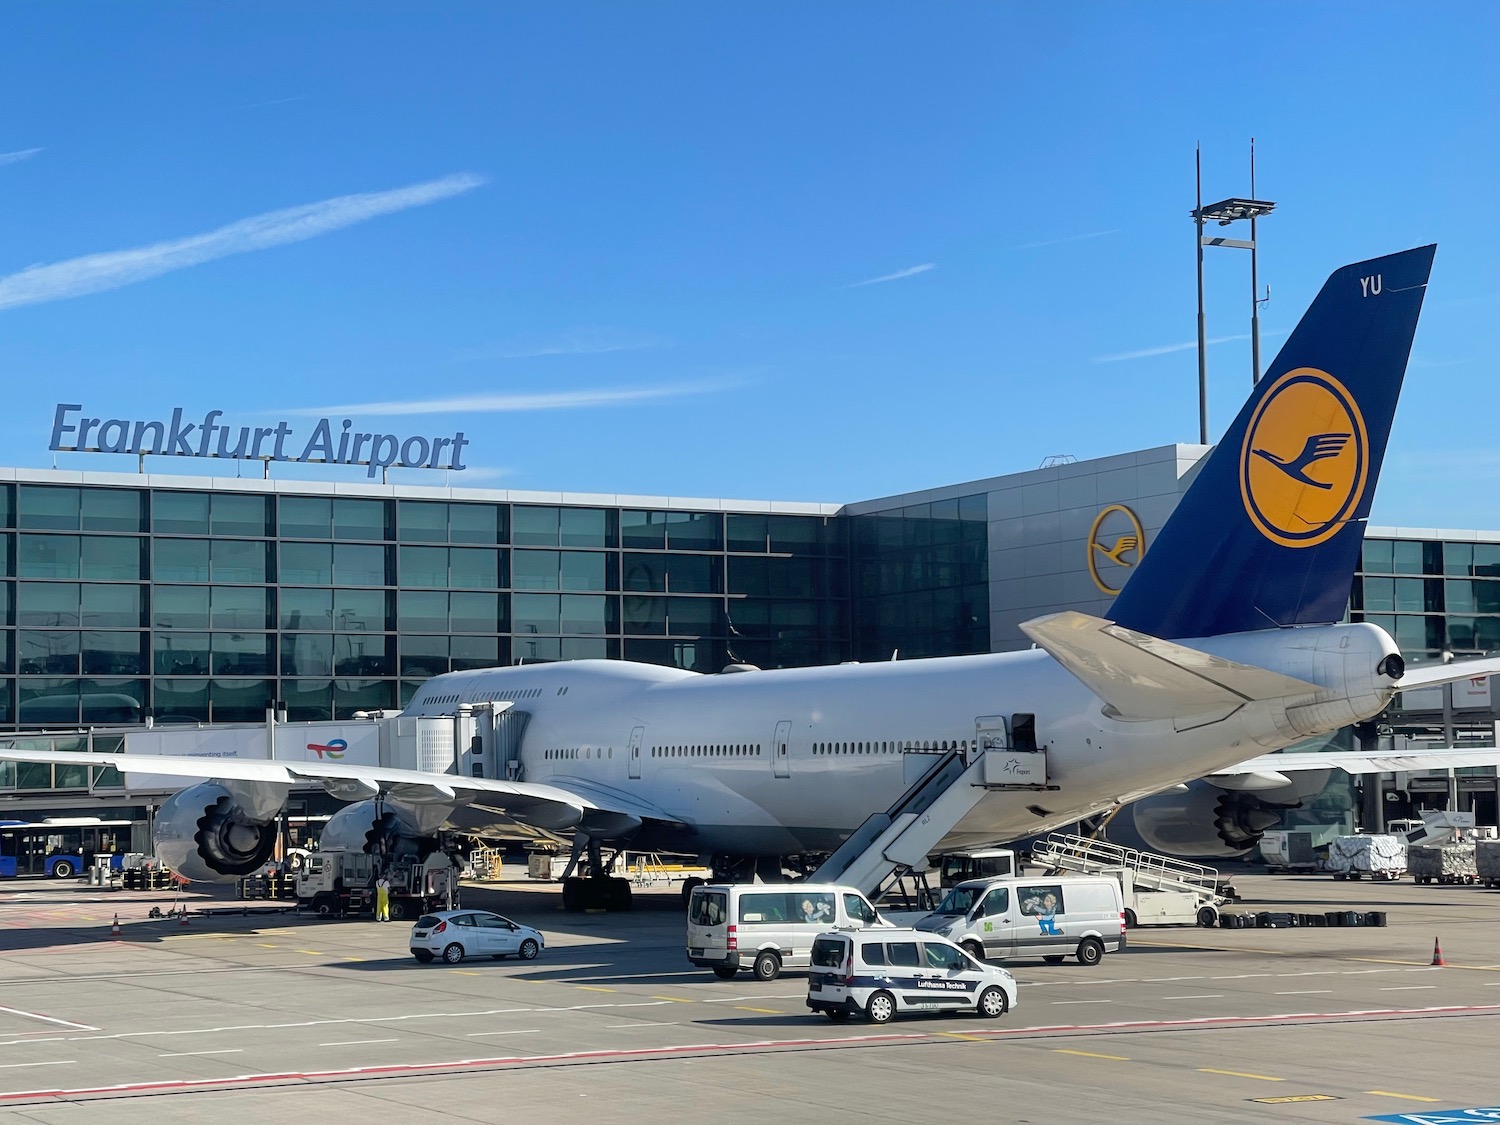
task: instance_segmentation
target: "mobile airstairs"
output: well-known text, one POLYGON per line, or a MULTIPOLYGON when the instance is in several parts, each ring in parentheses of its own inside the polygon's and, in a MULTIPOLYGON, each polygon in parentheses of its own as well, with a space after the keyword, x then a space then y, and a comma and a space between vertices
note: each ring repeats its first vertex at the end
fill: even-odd
POLYGON ((878 898, 892 876, 911 870, 926 871, 928 853, 990 792, 1009 790, 1045 790, 1057 788, 1046 783, 1046 748, 1011 746, 1006 723, 997 718, 990 724, 981 718, 974 751, 953 750, 931 755, 933 763, 887 811, 871 815, 810 877, 811 881, 855 886, 873 899, 878 898))
POLYGON ((1128 925, 1196 924, 1215 926, 1220 906, 1238 896, 1214 868, 1117 845, 1108 841, 1067 834, 1053 834, 1031 848, 1031 863, 1058 874, 1111 876, 1120 882, 1128 925))

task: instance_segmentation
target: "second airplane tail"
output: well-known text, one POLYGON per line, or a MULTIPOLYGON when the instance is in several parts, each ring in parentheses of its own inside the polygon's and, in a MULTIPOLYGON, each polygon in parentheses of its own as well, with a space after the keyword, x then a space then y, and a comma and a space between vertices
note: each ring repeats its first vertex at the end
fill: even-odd
POLYGON ((1187 638, 1341 620, 1344 613, 1435 250, 1426 246, 1340 268, 1332 274, 1142 559, 1108 614, 1119 625, 1159 638, 1187 638))

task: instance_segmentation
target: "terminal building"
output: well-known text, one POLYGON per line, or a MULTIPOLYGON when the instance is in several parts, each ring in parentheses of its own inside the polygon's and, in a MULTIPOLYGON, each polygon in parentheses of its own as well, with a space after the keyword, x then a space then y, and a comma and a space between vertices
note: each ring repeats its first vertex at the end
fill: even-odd
MULTIPOLYGON (((450 670, 584 658, 627 659, 715 673, 732 664, 783 667, 952 655, 1027 647, 1020 622, 1066 608, 1102 616, 1175 506, 1209 447, 1174 445, 873 500, 825 504, 505 491, 452 487, 18 469, 0 471, 0 730, 47 738, 59 748, 113 749, 119 744, 96 727, 263 721, 269 709, 293 721, 334 719, 403 706, 427 678, 450 670)), ((1500 532, 1370 528, 1347 614, 1385 627, 1412 664, 1500 650, 1500 532)), ((1402 698, 1386 717, 1347 738, 1493 744, 1497 714, 1486 682, 1402 698)), ((0 762, 0 816, 80 811, 126 799, 113 770, 0 762)), ((1443 801, 1449 779, 1392 777, 1366 803, 1367 817, 1443 801)), ((1461 805, 1496 823, 1494 770, 1459 779, 1461 805)), ((1297 812, 1352 825, 1352 785, 1342 797, 1297 812)))

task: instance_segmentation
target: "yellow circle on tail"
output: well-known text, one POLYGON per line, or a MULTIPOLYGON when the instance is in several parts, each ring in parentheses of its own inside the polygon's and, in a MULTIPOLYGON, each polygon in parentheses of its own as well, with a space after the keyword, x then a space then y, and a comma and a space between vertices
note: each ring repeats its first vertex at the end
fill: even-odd
POLYGON ((1347 524, 1363 495, 1368 478, 1369 444, 1363 416, 1348 389, 1325 371, 1301 367, 1281 375, 1263 393, 1247 427, 1239 462, 1240 491, 1246 512, 1263 535, 1281 545, 1300 549, 1327 541, 1347 524))

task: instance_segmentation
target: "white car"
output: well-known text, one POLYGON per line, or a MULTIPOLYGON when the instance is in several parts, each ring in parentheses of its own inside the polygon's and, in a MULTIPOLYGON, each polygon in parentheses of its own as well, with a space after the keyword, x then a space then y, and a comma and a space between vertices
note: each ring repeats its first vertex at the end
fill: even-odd
POLYGON ((489 956, 500 959, 513 955, 524 961, 536 958, 544 947, 544 937, 539 931, 494 913, 476 910, 453 910, 424 915, 414 924, 410 938, 410 950, 419 962, 429 963, 438 958, 449 964, 457 964, 467 956, 489 956))

